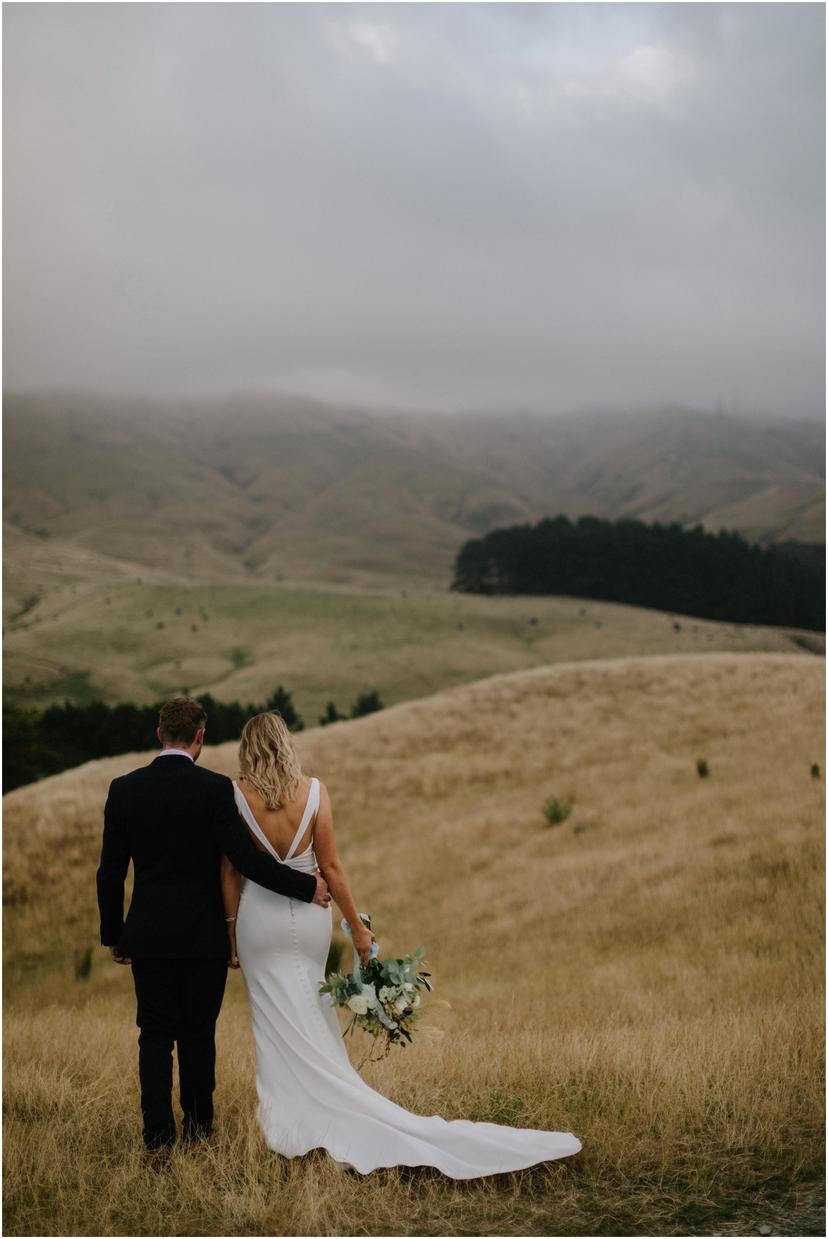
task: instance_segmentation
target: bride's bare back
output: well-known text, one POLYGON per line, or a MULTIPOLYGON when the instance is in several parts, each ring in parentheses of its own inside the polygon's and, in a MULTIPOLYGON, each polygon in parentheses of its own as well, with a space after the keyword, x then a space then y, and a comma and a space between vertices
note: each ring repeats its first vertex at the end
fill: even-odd
MULTIPOLYGON (((255 818, 271 845, 283 860, 290 848, 305 811, 312 779, 302 775, 295 797, 277 809, 269 809, 260 794, 240 776, 237 782, 255 818)), ((302 852, 311 844, 316 817, 314 813, 295 850, 296 855, 302 852)), ((254 842, 264 851, 263 845, 254 837, 254 842)))

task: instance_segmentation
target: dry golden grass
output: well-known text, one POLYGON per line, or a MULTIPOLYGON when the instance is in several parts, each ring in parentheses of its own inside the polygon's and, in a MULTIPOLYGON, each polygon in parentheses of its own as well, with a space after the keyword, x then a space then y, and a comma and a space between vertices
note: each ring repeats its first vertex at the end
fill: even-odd
MULTIPOLYGON (((425 944, 438 987, 428 1020, 444 1032, 365 1070, 374 1086, 416 1111, 576 1131, 585 1145, 579 1156, 518 1173, 458 1185, 432 1172, 381 1171, 363 1180, 340 1175, 320 1153, 289 1163, 264 1150, 253 1121, 252 1047, 240 978, 232 977, 219 1031, 218 1131, 210 1147, 178 1155, 160 1178, 142 1168, 138 1125, 134 1009, 129 975, 95 952, 90 976, 76 980, 75 969, 96 939, 94 880, 103 799, 109 779, 147 755, 92 764, 5 797, 6 961, 6 1231, 21 1234, 708 1234, 763 1220, 771 1199, 788 1200, 819 1179, 823 1165, 823 783, 810 777, 811 762, 823 763, 823 660, 775 654, 715 654, 584 662, 502 675, 297 737, 306 771, 321 775, 331 790, 341 847, 360 906, 372 910, 383 955, 425 944), (550 795, 575 799, 567 822, 547 827, 541 806, 550 795), (708 760, 710 777, 697 776, 698 757, 708 760)), ((234 745, 205 752, 205 764, 233 772, 234 745)), ((823 1221, 814 1209, 806 1226, 789 1233, 820 1234, 823 1221)))

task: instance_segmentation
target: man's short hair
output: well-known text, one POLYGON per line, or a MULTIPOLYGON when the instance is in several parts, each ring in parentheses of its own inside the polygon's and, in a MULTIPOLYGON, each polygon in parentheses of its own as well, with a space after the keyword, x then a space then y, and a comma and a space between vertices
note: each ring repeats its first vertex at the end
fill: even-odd
POLYGON ((190 697, 178 697, 165 703, 159 711, 158 728, 165 743, 170 745, 178 743, 188 746, 192 744, 197 733, 206 724, 207 714, 200 702, 190 697))

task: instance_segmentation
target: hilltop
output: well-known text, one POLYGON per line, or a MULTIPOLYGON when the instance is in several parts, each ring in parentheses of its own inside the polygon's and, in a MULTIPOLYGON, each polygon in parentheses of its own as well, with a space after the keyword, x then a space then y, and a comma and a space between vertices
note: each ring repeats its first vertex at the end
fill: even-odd
MULTIPOLYGON (((360 907, 372 911, 383 956, 425 945, 437 987, 427 1020, 444 1034, 365 1070, 375 1085, 417 1111, 577 1131, 585 1154, 573 1169, 553 1164, 512 1181, 463 1187, 388 1177, 350 1184, 314 1161, 290 1169, 265 1156, 253 1127, 251 1044, 241 980, 233 976, 220 1025, 218 1108, 222 1119, 216 1152, 178 1155, 169 1184, 144 1181, 134 1113, 134 1009, 128 974, 108 963, 97 946, 94 884, 104 795, 110 778, 152 757, 150 752, 93 763, 9 794, 4 800, 7 978, 14 1000, 7 1014, 6 1225, 10 1233, 105 1233, 167 1233, 172 1215, 187 1233, 252 1233, 393 1233, 414 1209, 423 1233, 596 1234, 613 1227, 626 1233, 710 1233, 729 1223, 752 1228, 766 1216, 770 1191, 791 1198, 822 1173, 823 783, 809 769, 824 751, 824 662, 811 656, 721 653, 587 661, 501 674, 296 737, 305 770, 325 779, 331 794, 340 846, 360 907), (541 810, 549 796, 573 804, 569 818, 549 827, 541 810), (119 1167, 114 1181, 99 1174, 103 1140, 119 1167), (43 1076, 61 1081, 59 1097, 41 1097, 43 1076), (80 1121, 94 1097, 96 1122, 80 1121)), ((205 764, 234 773, 235 744, 204 751, 205 764)))
MULTIPOLYGON (((470 925, 449 926, 454 911, 440 900, 453 883, 448 858, 489 876, 480 880, 481 909, 498 886, 496 916, 529 915, 518 897, 524 864, 584 871, 625 849, 625 872, 638 883, 661 852, 678 848, 687 865, 715 866, 719 846, 734 864, 740 847, 768 851, 772 839, 795 838, 821 800, 821 782, 809 779, 810 763, 820 759, 824 660, 788 654, 714 654, 588 660, 501 674, 399 704, 369 716, 299 733, 295 739, 306 770, 324 777, 332 794, 346 855, 360 864, 360 880, 381 921, 396 935, 421 916, 439 928, 435 943, 466 935, 470 925), (573 821, 558 831, 544 830, 541 807, 550 795, 575 797, 573 821), (404 908, 382 879, 390 854, 412 888, 430 892, 404 908), (707 782, 697 777, 695 761, 706 756, 714 773, 707 782), (782 814, 777 797, 794 797, 782 814), (515 861, 499 872, 498 855, 515 861)), ((93 864, 103 801, 110 778, 152 759, 153 751, 92 762, 6 795, 7 872, 25 887, 22 921, 40 905, 53 925, 53 880, 63 887, 62 902, 86 911, 87 929, 75 945, 94 940, 94 890, 79 892, 74 878, 93 864)), ((203 764, 228 774, 236 773, 236 743, 204 748, 203 764)), ((562 915, 570 905, 559 890, 531 916, 562 915)), ((17 916, 8 936, 32 944, 42 935, 23 929, 17 916)))

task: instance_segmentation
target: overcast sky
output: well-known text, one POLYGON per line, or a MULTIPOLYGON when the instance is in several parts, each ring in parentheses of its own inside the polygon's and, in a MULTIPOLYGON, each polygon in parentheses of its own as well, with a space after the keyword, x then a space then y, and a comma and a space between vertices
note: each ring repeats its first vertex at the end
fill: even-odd
POLYGON ((483 407, 559 409, 665 401, 814 418, 824 413, 824 10, 821 4, 618 4, 552 4, 10 4, 4 5, 4 381, 7 388, 63 385, 187 393, 270 386, 338 399, 438 408, 483 407))

